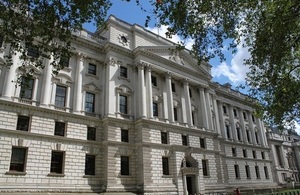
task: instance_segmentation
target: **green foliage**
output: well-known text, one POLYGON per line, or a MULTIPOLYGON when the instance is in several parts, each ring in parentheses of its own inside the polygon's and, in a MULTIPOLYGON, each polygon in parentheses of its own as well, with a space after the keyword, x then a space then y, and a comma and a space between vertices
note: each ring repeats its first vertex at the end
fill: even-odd
POLYGON ((43 60, 53 58, 52 64, 54 67, 54 73, 57 73, 62 68, 58 59, 62 56, 71 56, 71 42, 73 38, 72 33, 76 30, 80 30, 83 23, 94 21, 97 25, 101 25, 105 19, 107 11, 110 6, 110 0, 87 0, 83 1, 79 0, 0 0, 0 35, 4 36, 4 41, 10 52, 6 56, 7 65, 10 66, 12 62, 12 57, 17 51, 21 53, 20 59, 22 60, 24 66, 32 65, 37 67, 43 68, 43 60), (28 49, 31 45, 38 48, 38 54, 33 57, 27 55, 28 49))

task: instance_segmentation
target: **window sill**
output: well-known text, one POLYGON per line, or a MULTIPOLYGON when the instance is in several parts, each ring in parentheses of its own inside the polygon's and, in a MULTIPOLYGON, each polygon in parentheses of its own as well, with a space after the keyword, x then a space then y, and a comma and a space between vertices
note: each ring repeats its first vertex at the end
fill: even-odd
POLYGON ((12 171, 8 171, 4 174, 7 175, 25 175, 28 173, 26 172, 22 172, 12 171))
POLYGON ((98 79, 98 75, 96 74, 86 73, 85 75, 90 77, 94 77, 94 78, 98 79))
POLYGON ((133 176, 131 175, 119 175, 119 178, 131 178, 133 176))
POLYGON ((170 175, 162 175, 162 178, 172 178, 174 176, 170 175))
POLYGON ((118 79, 121 80, 125 80, 129 82, 131 81, 129 79, 125 77, 119 76, 118 79))
POLYGON ((94 175, 83 175, 83 178, 96 178, 98 176, 94 175))
POLYGON ((209 174, 208 176, 203 176, 203 178, 210 178, 209 174))
POLYGON ((46 176, 51 177, 64 177, 65 175, 66 174, 54 173, 50 173, 46 176))

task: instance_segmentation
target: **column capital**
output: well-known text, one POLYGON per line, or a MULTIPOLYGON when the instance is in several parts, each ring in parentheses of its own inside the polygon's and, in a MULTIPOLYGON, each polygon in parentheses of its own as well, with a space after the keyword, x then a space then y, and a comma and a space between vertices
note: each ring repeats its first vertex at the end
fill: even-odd
POLYGON ((182 81, 184 85, 189 85, 189 79, 188 78, 184 78, 182 81))
POLYGON ((79 60, 82 61, 84 60, 84 58, 88 57, 84 54, 80 52, 78 52, 77 55, 78 58, 79 56, 79 60))
POLYGON ((164 73, 164 76, 167 78, 171 79, 171 78, 173 74, 174 73, 172 73, 168 71, 164 73))

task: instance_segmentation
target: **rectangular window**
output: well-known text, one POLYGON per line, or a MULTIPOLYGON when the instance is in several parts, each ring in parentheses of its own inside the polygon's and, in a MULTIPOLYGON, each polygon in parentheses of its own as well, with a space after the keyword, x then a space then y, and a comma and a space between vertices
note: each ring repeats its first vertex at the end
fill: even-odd
POLYGON ((243 112, 243 117, 246 121, 247 119, 247 117, 246 112, 243 112))
POLYGON ((162 161, 163 175, 169 175, 170 174, 169 171, 169 158, 167 157, 162 157, 162 161))
POLYGON ((151 76, 151 80, 152 86, 158 87, 157 86, 157 78, 155 76, 151 76))
POLYGON ((69 67, 69 57, 65 56, 61 56, 60 61, 59 63, 62 68, 67 67, 69 67))
POLYGON ((251 143, 250 132, 249 130, 246 130, 246 134, 248 143, 251 143))
POLYGON ((30 117, 26 116, 19 115, 18 117, 16 130, 27 131, 29 130, 30 122, 30 117))
POLYGON ((206 146, 205 142, 205 139, 204 138, 200 138, 200 148, 206 149, 204 148, 206 148, 205 144, 206 146))
POLYGON ((55 106, 64 107, 65 107, 66 95, 66 87, 58 85, 56 87, 55 105, 55 106))
POLYGON ((176 92, 176 88, 174 83, 171 83, 171 88, 172 92, 176 92))
POLYGON ((202 160, 202 166, 203 172, 203 176, 208 176, 209 175, 208 170, 208 160, 202 160))
POLYGON ((94 111, 95 105, 95 94, 87 92, 86 91, 85 102, 85 111, 90 113, 94 113, 95 109, 94 111))
POLYGON ((155 102, 153 102, 153 116, 158 117, 158 104, 155 102))
POLYGON ((56 121, 55 124, 55 130, 54 135, 61 136, 65 136, 65 130, 66 124, 64 122, 60 122, 56 121))
POLYGON ((125 129, 121 129, 121 142, 129 142, 129 131, 125 129))
POLYGON ((252 121, 255 122, 255 116, 254 115, 250 115, 252 116, 252 121))
POLYGON ((259 140, 258 133, 256 130, 255 133, 256 143, 259 144, 259 140))
POLYGON ((33 87, 34 83, 34 79, 33 79, 26 77, 22 77, 21 85, 20 96, 18 97, 26 99, 32 99, 33 87))
POLYGON ((93 64, 89 63, 88 68, 88 74, 96 75, 97 71, 96 73, 97 69, 97 66, 93 64))
POLYGON ((38 58, 39 56, 39 48, 37 46, 30 44, 26 44, 27 50, 27 56, 35 58, 38 58))
POLYGON ((256 151, 254 150, 252 151, 253 155, 253 158, 257 158, 256 155, 256 151))
POLYGON ((265 178, 268 179, 269 177, 268 170, 267 166, 264 166, 264 168, 265 178))
POLYGON ((241 132, 240 128, 237 127, 236 129, 237 133, 237 137, 240 142, 242 140, 241 136, 241 132))
POLYGON ((129 157, 127 156, 121 156, 121 175, 129 175, 129 157))
POLYGON ((223 113, 226 114, 227 114, 227 108, 224 104, 222 108, 223 108, 223 113))
POLYGON ((174 116, 174 121, 178 121, 178 117, 177 108, 173 108, 174 116))
POLYGON ((124 114, 127 114, 128 113, 127 108, 127 96, 121 95, 120 96, 120 112, 124 114))
POLYGON ((121 66, 120 67, 120 76, 124 78, 128 78, 127 69, 127 67, 121 66))
POLYGON ((11 160, 10 165, 10 169, 8 170, 12 171, 21 172, 25 172, 26 157, 27 153, 27 149, 25 148, 12 147, 11 160))
POLYGON ((257 166, 255 166, 256 179, 257 177, 259 180, 260 176, 259 167, 257 166))
POLYGON ((94 127, 87 127, 87 140, 95 141, 96 139, 96 128, 94 127))
POLYGON ((261 155, 262 159, 265 159, 265 154, 262 150, 261 155))
POLYGON ((95 175, 95 157, 94 155, 90 155, 86 154, 85 163, 85 175, 95 175))
POLYGON ((276 145, 275 147, 277 159, 280 167, 283 167, 283 161, 281 157, 281 149, 279 145, 276 145))
POLYGON ((232 150, 232 156, 236 157, 237 155, 236 150, 237 149, 233 147, 232 150))
POLYGON ((164 144, 168 144, 168 136, 167 132, 161 132, 161 143, 164 144))
POLYGON ((56 151, 52 151, 51 162, 50 173, 64 174, 63 173, 63 166, 64 156, 64 152, 56 151))
POLYGON ((237 117, 237 110, 235 109, 233 109, 234 117, 237 117))
POLYGON ((194 126, 195 124, 195 112, 192 112, 192 116, 191 114, 192 118, 192 122, 194 126))
POLYGON ((182 135, 182 145, 187 146, 188 144, 188 137, 186 135, 182 135))
POLYGON ((239 167, 239 165, 234 165, 235 175, 236 179, 240 178, 239 167))
POLYGON ((227 138, 230 139, 231 139, 230 126, 228 125, 225 126, 226 130, 227 138))
POLYGON ((245 165, 246 176, 248 180, 249 179, 251 178, 250 174, 250 170, 249 165, 245 165))
POLYGON ((243 157, 246 158, 247 156, 247 150, 245 149, 243 149, 243 157))

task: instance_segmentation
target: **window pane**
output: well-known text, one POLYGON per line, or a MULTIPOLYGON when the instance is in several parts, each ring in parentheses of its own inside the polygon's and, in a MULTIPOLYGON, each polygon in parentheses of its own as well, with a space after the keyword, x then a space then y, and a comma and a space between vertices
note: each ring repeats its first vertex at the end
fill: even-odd
POLYGON ((95 156, 93 155, 86 155, 85 164, 85 175, 95 175, 95 156))
POLYGON ((65 123, 61 122, 55 122, 55 130, 54 135, 63 136, 65 135, 65 123))
POLYGON ((208 161, 206 160, 202 160, 202 166, 203 172, 203 176, 208 176, 208 161))
POLYGON ((26 149, 24 148, 17 148, 13 147, 12 150, 10 166, 10 171, 24 172, 25 170, 25 165, 26 153, 26 149))
POLYGON ((169 166, 168 157, 162 157, 162 161, 163 171, 163 175, 169 175, 169 166))
POLYGON ((120 69, 120 76, 126 78, 127 78, 127 68, 123 66, 121 66, 120 69))
POLYGON ((52 173, 58 173, 62 174, 63 172, 63 161, 64 153, 62 152, 52 152, 51 162, 51 166, 50 171, 52 173))
POLYGON ((158 114, 158 104, 154 102, 153 103, 153 116, 156 116, 157 118, 158 114))
POLYGON ((66 87, 61 86, 57 85, 56 90, 55 104, 56 106, 65 107, 66 90, 66 87))
POLYGON ((129 157, 125 156, 121 156, 121 175, 129 175, 129 157))
POLYGON ((174 116, 174 121, 177 121, 178 120, 177 109, 178 108, 173 108, 174 116))
POLYGON ((120 112, 124 114, 127 114, 127 96, 120 95, 120 112))
POLYGON ((17 126, 17 130, 26 131, 30 130, 29 129, 30 117, 26 116, 18 116, 17 126))
POLYGON ((96 140, 96 128, 92 127, 88 127, 87 132, 87 140, 94 140, 92 141, 96 140))
POLYGON ((205 146, 205 139, 204 138, 200 138, 200 148, 203 148, 204 150, 205 146))
POLYGON ((85 106, 85 110, 86 112, 90 112, 93 113, 94 111, 95 98, 95 94, 90 93, 86 92, 85 106))
POLYGON ((96 65, 92 64, 89 64, 88 69, 88 74, 96 75, 96 65))
POLYGON ((164 144, 168 144, 168 137, 166 132, 161 132, 161 143, 164 144))
POLYGON ((22 80, 21 85, 20 98, 31 99, 32 97, 33 87, 34 79, 27 78, 23 77, 22 80))
POLYGON ((188 144, 188 139, 186 135, 182 135, 182 145, 187 146, 188 144))
POLYGON ((124 142, 129 142, 129 134, 128 130, 122 129, 121 130, 121 141, 124 142))

